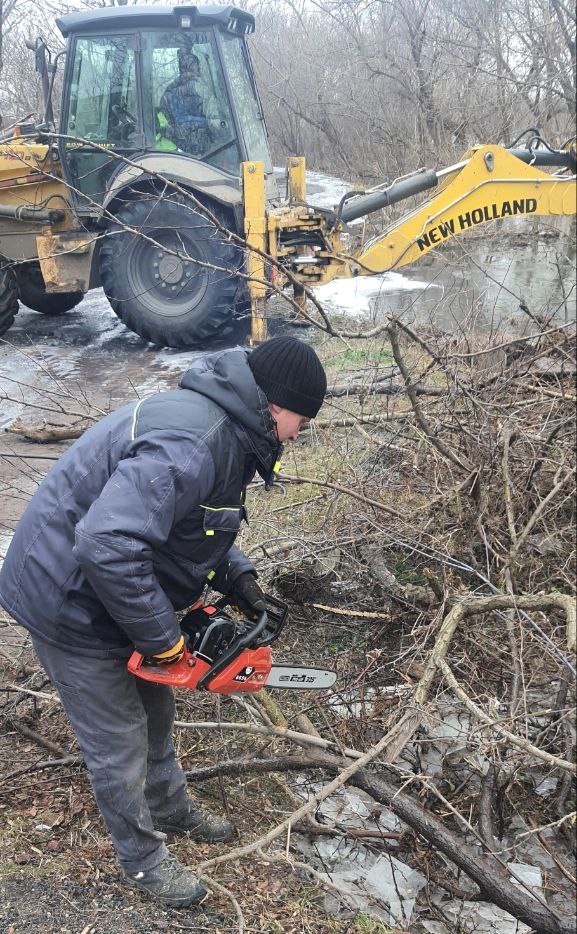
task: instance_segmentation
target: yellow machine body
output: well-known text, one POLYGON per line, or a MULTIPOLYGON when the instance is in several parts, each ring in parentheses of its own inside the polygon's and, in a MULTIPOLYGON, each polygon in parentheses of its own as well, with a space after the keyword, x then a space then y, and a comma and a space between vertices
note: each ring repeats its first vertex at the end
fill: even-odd
POLYGON ((42 206, 49 199, 58 199, 58 207, 68 206, 67 189, 60 176, 59 165, 52 159, 48 145, 28 142, 17 137, 0 147, 0 202, 18 207, 42 206))
POLYGON ((505 149, 497 146, 486 146, 470 150, 463 158, 464 166, 448 175, 438 189, 435 197, 421 205, 364 246, 356 255, 361 274, 368 275, 413 264, 437 246, 478 226, 499 220, 523 216, 561 216, 576 215, 577 189, 575 178, 552 175, 522 162, 505 149))
POLYGON ((62 177, 60 164, 53 147, 15 137, 0 148, 0 209, 14 209, 14 217, 0 215, 0 243, 4 237, 9 238, 10 246, 1 252, 14 263, 38 259, 47 291, 53 293, 79 291, 85 292, 89 286, 94 238, 80 228, 72 206, 68 187, 62 177))

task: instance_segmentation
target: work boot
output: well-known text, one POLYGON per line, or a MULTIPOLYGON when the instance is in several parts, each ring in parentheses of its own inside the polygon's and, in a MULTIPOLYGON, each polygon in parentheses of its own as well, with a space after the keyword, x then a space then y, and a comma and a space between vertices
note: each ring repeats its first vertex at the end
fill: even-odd
POLYGON ((195 841, 208 843, 229 842, 236 834, 236 827, 231 821, 217 817, 204 810, 195 802, 191 800, 188 809, 180 812, 165 819, 154 820, 155 829, 168 834, 184 835, 189 834, 195 841))
POLYGON ((161 863, 151 869, 133 873, 125 872, 125 878, 130 885, 168 906, 175 907, 185 907, 199 902, 207 895, 206 890, 192 871, 181 864, 175 856, 169 854, 161 863))

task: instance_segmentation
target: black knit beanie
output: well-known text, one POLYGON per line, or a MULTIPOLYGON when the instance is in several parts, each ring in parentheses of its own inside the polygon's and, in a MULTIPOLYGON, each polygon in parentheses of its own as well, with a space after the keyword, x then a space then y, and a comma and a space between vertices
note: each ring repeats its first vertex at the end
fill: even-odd
POLYGON ((256 382, 265 394, 269 402, 308 418, 314 418, 323 404, 327 383, 325 371, 315 351, 307 343, 292 337, 275 337, 263 343, 249 354, 248 361, 256 382))

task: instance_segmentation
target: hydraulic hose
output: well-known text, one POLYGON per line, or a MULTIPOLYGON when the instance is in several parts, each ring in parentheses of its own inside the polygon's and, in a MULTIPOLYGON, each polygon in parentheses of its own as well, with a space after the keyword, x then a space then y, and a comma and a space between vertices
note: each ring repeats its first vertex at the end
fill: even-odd
POLYGON ((53 224, 64 220, 65 215, 64 211, 56 209, 52 210, 48 210, 40 208, 33 208, 22 206, 4 205, 0 204, 0 217, 13 218, 20 221, 29 221, 41 224, 53 224))
POLYGON ((539 167, 547 166, 568 168, 574 174, 576 170, 576 164, 575 153, 570 150, 553 150, 545 148, 540 149, 522 148, 508 150, 511 154, 525 163, 539 167))

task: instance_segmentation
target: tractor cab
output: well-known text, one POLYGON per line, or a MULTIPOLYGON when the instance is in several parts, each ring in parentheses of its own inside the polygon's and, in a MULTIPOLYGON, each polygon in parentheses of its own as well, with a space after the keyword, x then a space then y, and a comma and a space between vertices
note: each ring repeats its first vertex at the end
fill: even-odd
POLYGON ((60 152, 64 174, 78 200, 79 210, 90 214, 106 197, 111 178, 127 160, 136 160, 144 153, 172 154, 201 162, 228 176, 239 177, 241 161, 264 161, 267 173, 272 171, 265 127, 245 38, 254 31, 254 17, 233 7, 152 7, 138 6, 108 7, 66 15, 57 21, 62 34, 68 39, 68 46, 60 131, 63 137, 60 152))

